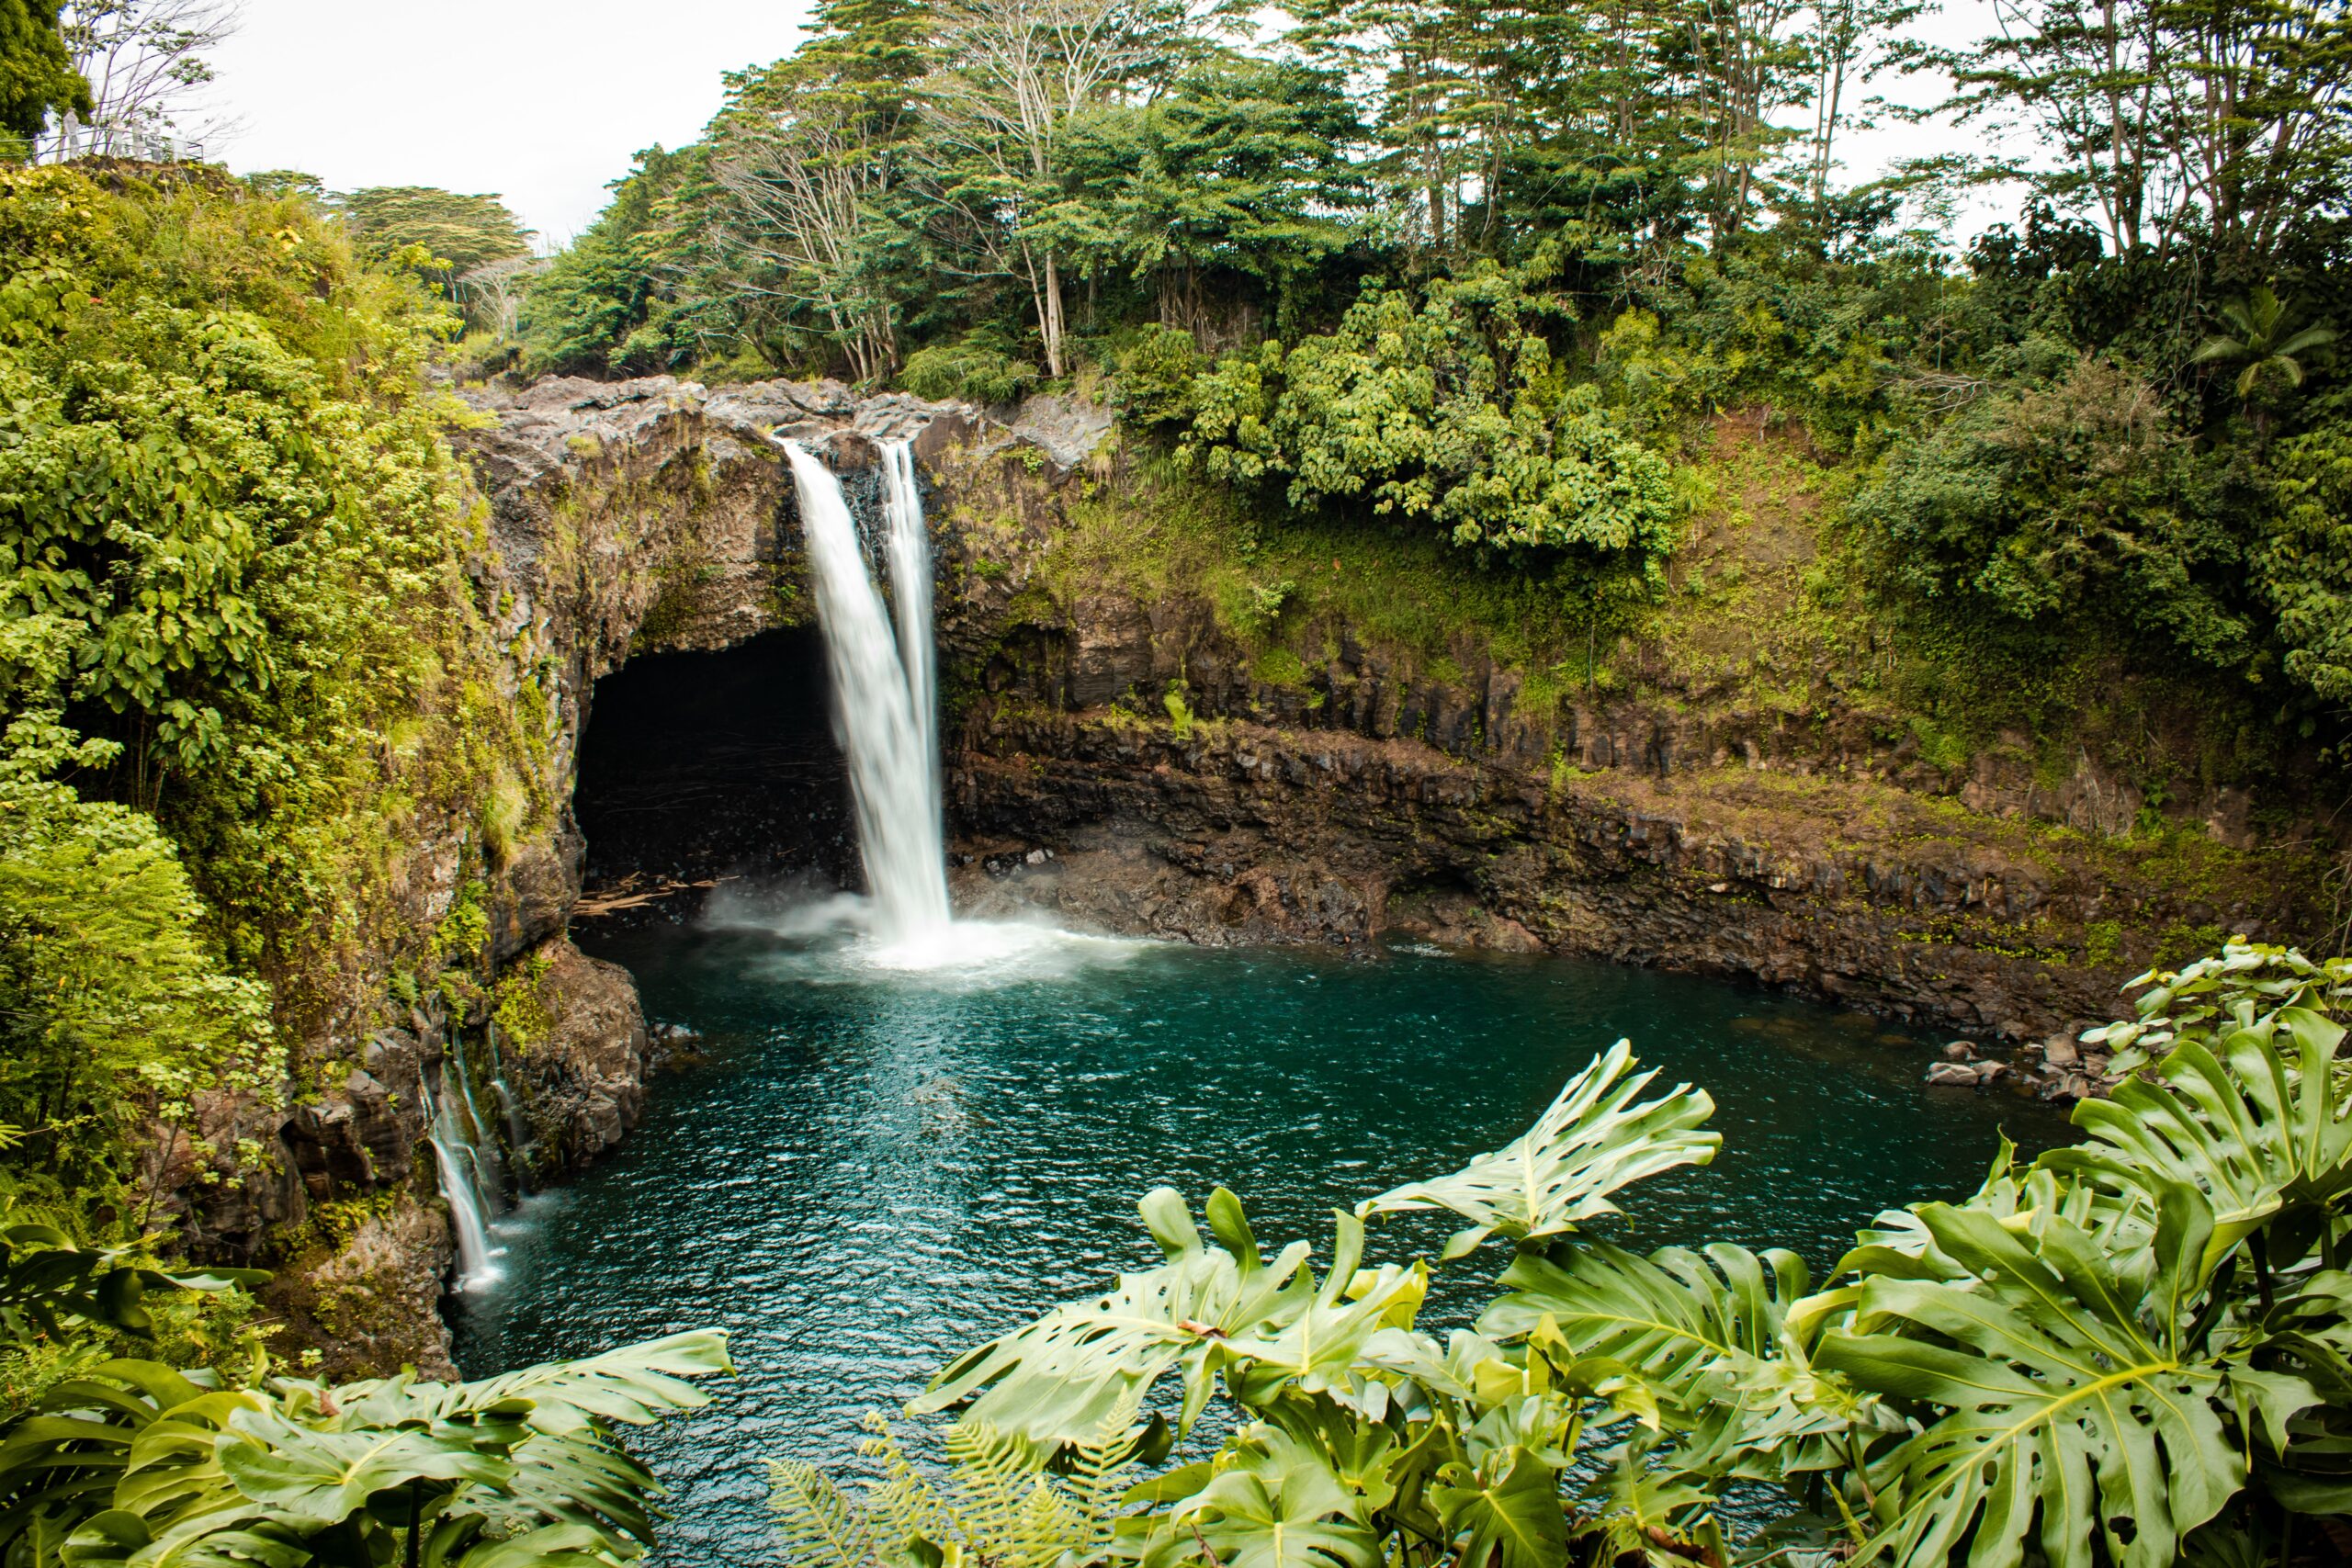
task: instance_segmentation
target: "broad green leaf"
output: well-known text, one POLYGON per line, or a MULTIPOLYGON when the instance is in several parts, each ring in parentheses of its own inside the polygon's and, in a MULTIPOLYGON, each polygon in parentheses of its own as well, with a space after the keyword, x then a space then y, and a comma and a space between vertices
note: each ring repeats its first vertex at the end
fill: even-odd
POLYGON ((1525 1448, 1511 1447, 1491 1453, 1478 1467, 1450 1466, 1431 1491, 1431 1501, 1465 1568, 1555 1568, 1566 1559, 1567 1524, 1558 1495, 1559 1473, 1525 1448))
MULTIPOLYGON (((1312 1276, 1302 1272, 1309 1248, 1295 1242, 1269 1265, 1257 1261, 1253 1244, 1242 1258, 1203 1242, 1178 1196, 1163 1188, 1146 1198, 1140 1208, 1169 1259, 1155 1269, 1122 1275, 1109 1293, 1061 1307, 965 1355, 938 1373, 924 1394, 907 1406, 910 1416, 935 1412, 971 1399, 965 1416, 1050 1446, 1084 1441, 1123 1401, 1138 1406, 1160 1378, 1182 1366, 1186 1392, 1177 1428, 1187 1431, 1208 1399, 1210 1382, 1231 1342, 1246 1338, 1279 1348, 1281 1332, 1317 1300, 1312 1276)), ((1220 1229, 1232 1232, 1239 1212, 1238 1202, 1216 1216, 1220 1229)))
POLYGON ((1655 1070, 1627 1077, 1635 1065, 1629 1043, 1621 1040, 1569 1082, 1534 1126, 1510 1145, 1478 1156, 1453 1176, 1402 1186, 1358 1205, 1358 1215, 1444 1208, 1474 1222, 1447 1243, 1445 1258, 1462 1257, 1495 1234, 1522 1244, 1568 1235, 1594 1218, 1621 1212, 1609 1196, 1632 1183, 1678 1166, 1708 1164, 1720 1145, 1720 1135, 1697 1131, 1713 1113, 1712 1098, 1684 1083, 1659 1100, 1631 1103, 1656 1076, 1655 1070))
POLYGON ((1315 1448, 1273 1427, 1258 1427, 1237 1436, 1234 1449, 1218 1462, 1227 1465, 1200 1491, 1172 1511, 1170 1542, 1155 1555, 1157 1563, 1182 1562, 1204 1546, 1225 1568, 1371 1568, 1381 1562, 1377 1539, 1359 1516, 1359 1503, 1315 1448))
POLYGON ((1957 1551, 1974 1568, 2015 1568, 2030 1531, 2053 1568, 2090 1568, 2098 1551, 2121 1568, 2170 1568, 2180 1536, 2215 1515, 2245 1482, 2245 1467, 2213 1404, 2224 1393, 2220 1371, 2185 1341, 2208 1279, 2201 1267, 2213 1227, 2211 1207, 2193 1186, 2163 1183, 2150 1270, 2125 1270, 2080 1229, 2060 1221, 2040 1235, 2018 1235, 1986 1213, 1939 1204, 1916 1211, 1939 1250, 1971 1272, 1968 1282, 1872 1277, 1861 1286, 1854 1328, 1826 1331, 1815 1359, 1865 1389, 1945 1411, 1871 1469, 1889 1513, 1871 1545, 1907 1568, 1940 1567, 1957 1551))
POLYGON ((2110 1100, 2086 1100, 2073 1117, 2096 1141, 2044 1155, 2041 1166, 2124 1190, 2144 1190, 2151 1178, 2195 1185, 2215 1211, 2207 1267, 2286 1208, 2313 1210, 2336 1203, 2352 1190, 2352 1098, 2336 1094, 2332 1075, 2335 1029, 2297 1031, 2274 1020, 2262 1027, 2233 1030, 2221 1043, 2222 1055, 2193 1040, 2172 1052, 2160 1065, 2161 1083, 2133 1076, 2116 1086, 2110 1100))

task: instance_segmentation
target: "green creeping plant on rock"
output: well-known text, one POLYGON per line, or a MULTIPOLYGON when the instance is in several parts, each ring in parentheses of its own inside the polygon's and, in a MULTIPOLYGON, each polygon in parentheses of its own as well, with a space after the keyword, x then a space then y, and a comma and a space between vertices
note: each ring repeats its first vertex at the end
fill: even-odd
POLYGON ((944 1481, 917 1476, 888 1431, 871 1446, 889 1472, 859 1502, 804 1466, 778 1466, 776 1501, 796 1562, 1201 1564, 1204 1568, 1558 1568, 1562 1564, 1890 1563, 1901 1568, 2013 1568, 2030 1547, 2053 1568, 2169 1568, 2177 1562, 2282 1561, 2298 1517, 2352 1513, 2352 1075, 2340 1058, 2352 964, 2237 943, 2183 972, 2141 976, 2138 1017, 2103 1032, 2142 1072, 2074 1117, 2085 1141, 2020 1168, 2006 1145, 1976 1196, 1883 1214, 1823 1282, 1794 1254, 1720 1244, 1634 1253, 1611 1238, 1621 1193, 1653 1174, 1713 1160, 1709 1098, 1685 1085, 1651 1100, 1624 1042, 1591 1062, 1525 1135, 1447 1177, 1404 1186, 1337 1213, 1334 1252, 1319 1277, 1302 1241, 1267 1256, 1232 1193, 1219 1189, 1200 1215, 1165 1188, 1140 1205, 1165 1260, 976 1348, 941 1371, 910 1415, 957 1410, 944 1481), (1438 1335, 1419 1325, 1433 1270, 1499 1243, 1509 1248, 1498 1293, 1470 1326, 1438 1335), (1466 1221, 1433 1261, 1367 1262, 1367 1220, 1434 1208, 1466 1221), (1102 1476, 1160 1462, 1218 1404, 1220 1442, 1104 1501, 1102 1476), (1731 1488, 1781 1494, 1781 1516, 1745 1541, 1729 1538, 1721 1506, 1731 1488))

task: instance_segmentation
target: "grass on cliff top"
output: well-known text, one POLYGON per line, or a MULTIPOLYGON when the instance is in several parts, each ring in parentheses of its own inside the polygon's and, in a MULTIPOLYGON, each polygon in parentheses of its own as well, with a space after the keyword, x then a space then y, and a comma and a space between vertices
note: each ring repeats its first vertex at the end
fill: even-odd
POLYGON ((1303 664, 1272 658, 1270 669, 1303 669, 1336 656, 1336 627, 1343 624, 1365 646, 1411 660, 1425 673, 1459 680, 1461 660, 1483 651, 1498 663, 1534 674, 1574 659, 1580 671, 1593 615, 1553 577, 1487 565, 1409 525, 1340 523, 1314 517, 1285 517, 1238 492, 1203 481, 1159 455, 1138 457, 1110 481, 1090 480, 1066 508, 1070 526, 1055 539, 1045 566, 1045 587, 1063 601, 1112 586, 1148 602, 1181 595, 1203 594, 1213 607, 1220 627, 1255 656, 1285 651, 1303 664))
POLYGON ((1064 603, 1110 587, 1151 603, 1201 596, 1269 683, 1299 685, 1338 655, 1338 627, 1399 664, 1397 674, 1455 682, 1483 656, 1521 674, 1521 711, 1550 710, 1563 699, 1635 700, 1671 711, 1724 717, 1776 715, 1808 725, 1858 719, 1883 744, 1911 738, 1918 756, 1955 778, 1981 757, 2006 758, 2052 789, 2070 779, 2086 755, 2140 791, 2154 813, 2218 784, 2276 778, 2282 766, 2278 734, 2244 693, 2120 647, 2099 626, 2024 625, 1946 605, 1903 605, 1874 593, 1840 525, 1858 474, 1817 462, 1794 434, 1726 414, 1680 474, 1692 506, 1657 603, 1596 608, 1568 573, 1532 573, 1455 548, 1419 525, 1286 515, 1276 502, 1204 481, 1158 453, 1129 451, 1110 477, 1084 479, 1046 558, 1041 589, 1064 603))

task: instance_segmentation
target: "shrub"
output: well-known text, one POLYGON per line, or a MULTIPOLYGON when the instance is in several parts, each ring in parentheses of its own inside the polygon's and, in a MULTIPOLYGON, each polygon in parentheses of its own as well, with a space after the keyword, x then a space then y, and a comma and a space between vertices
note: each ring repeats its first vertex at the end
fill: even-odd
POLYGON ((2253 647, 2253 630, 2234 599, 2241 548, 2222 514, 2214 475, 2180 432, 2155 390, 2128 367, 2043 341, 2026 346, 2013 383, 1984 396, 1924 438, 1897 449, 1879 480, 1857 495, 1848 513, 1885 578, 1919 597, 1968 599, 2018 622, 2113 609, 2124 627, 2170 639, 2209 665, 2239 667, 2253 647))
POLYGON ((1632 437, 1589 387, 1570 387, 1541 328, 1568 313, 1565 301, 1541 289, 1544 262, 1512 272, 1485 262, 1464 277, 1430 283, 1419 306, 1405 293, 1369 288, 1332 332, 1231 357, 1194 382, 1194 420, 1182 454, 1212 475, 1247 483, 1283 483, 1290 505, 1304 508, 1367 503, 1371 514, 1425 520, 1455 545, 1514 558, 1566 558, 1592 573, 1660 583, 1678 512, 1668 463, 1632 437))
POLYGON ((1185 423, 1193 415, 1193 385, 1204 363, 1190 332, 1154 324, 1142 328, 1134 340, 1116 358, 1115 378, 1120 412, 1129 423, 1148 428, 1185 423))
POLYGON ((954 343, 931 344, 909 355, 898 378, 901 386, 917 396, 933 400, 961 400, 989 407, 1012 402, 1035 385, 1040 376, 1035 366, 1014 360, 993 333, 975 332, 954 343))

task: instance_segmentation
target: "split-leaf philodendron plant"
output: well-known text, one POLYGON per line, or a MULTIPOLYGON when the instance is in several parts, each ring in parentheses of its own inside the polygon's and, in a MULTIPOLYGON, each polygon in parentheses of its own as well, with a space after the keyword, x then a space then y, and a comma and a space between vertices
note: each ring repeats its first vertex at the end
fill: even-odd
POLYGON ((1654 1100, 1623 1042, 1582 1071, 1528 1134, 1446 1178, 1400 1188, 1338 1213, 1330 1263, 1318 1273, 1304 1241, 1266 1255, 1232 1192, 1213 1192, 1199 1221, 1177 1192, 1154 1190, 1140 1210, 1166 1260, 980 1347, 944 1369, 910 1414, 958 1410, 948 1478, 926 1479, 877 1422, 885 1480, 854 1501, 805 1464, 775 1467, 788 1551, 804 1564, 985 1562, 1012 1568, 1118 1561, 1201 1568, 1555 1568, 1566 1562, 1884 1562, 1892 1564, 2144 1568, 2287 1561, 2319 1517, 2352 1511, 2352 1075, 2336 1017, 2352 1005, 2352 964, 2239 943, 2182 972, 2143 977, 2136 1018, 2100 1032, 2133 1077, 2075 1112, 2085 1142, 2019 1167, 2006 1147, 1976 1196, 1883 1215, 1820 1286, 1794 1254, 1720 1245, 1633 1254, 1594 1231, 1626 1186, 1662 1170, 1712 1160, 1711 1100, 1687 1085, 1654 1100), (1439 1262, 1507 1246, 1500 1297, 1443 1339, 1418 1325, 1431 1265, 1365 1260, 1367 1220, 1431 1208, 1465 1219, 1439 1262), (1776 1524, 1727 1540, 1721 1501, 1733 1487, 1783 1497, 1776 1524), (1223 1400, 1215 1451, 1140 1480, 1223 1400))
MULTIPOLYGON (((0 1566, 26 1568, 617 1568, 650 1547, 661 1486, 616 1441, 618 1426, 642 1426, 706 1403, 689 1378, 729 1370, 722 1334, 700 1331, 478 1382, 447 1385, 402 1376, 340 1385, 267 1374, 266 1359, 242 1382, 135 1358, 98 1360, 46 1390, 30 1409, 0 1412, 0 1566)), ((65 1235, 35 1224, 0 1228, 0 1324, 14 1343, 71 1338, 97 1325, 139 1336, 149 1326, 142 1297, 160 1289, 217 1290, 262 1278, 243 1271, 173 1276, 126 1254, 78 1248, 65 1235)))

